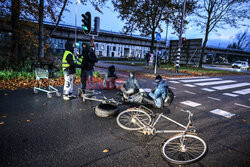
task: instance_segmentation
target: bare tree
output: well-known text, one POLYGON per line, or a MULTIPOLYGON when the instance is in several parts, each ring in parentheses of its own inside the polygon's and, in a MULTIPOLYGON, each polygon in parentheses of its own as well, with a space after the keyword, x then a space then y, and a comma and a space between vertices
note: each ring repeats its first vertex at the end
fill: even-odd
POLYGON ((201 27, 204 31, 205 28, 205 37, 204 41, 202 45, 202 51, 200 60, 199 67, 202 67, 203 59, 207 42, 208 41, 208 37, 211 32, 217 28, 224 28, 225 25, 229 25, 235 27, 239 26, 240 21, 250 18, 249 11, 248 6, 249 8, 249 0, 202 0, 199 5, 196 11, 196 15, 198 16, 199 20, 197 20, 197 25, 201 27))
POLYGON ((250 36, 248 32, 248 30, 245 30, 242 34, 241 32, 236 35, 235 39, 236 41, 231 44, 228 45, 227 48, 238 49, 243 50, 247 49, 250 45, 250 36))

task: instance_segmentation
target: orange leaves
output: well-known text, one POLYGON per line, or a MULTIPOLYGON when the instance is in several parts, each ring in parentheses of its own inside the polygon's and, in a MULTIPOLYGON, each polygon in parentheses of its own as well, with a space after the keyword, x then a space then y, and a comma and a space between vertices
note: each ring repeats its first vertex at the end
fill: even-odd
POLYGON ((5 122, 0 122, 0 125, 3 125, 4 123, 5 122))
POLYGON ((103 152, 106 153, 110 151, 110 149, 108 148, 106 149, 104 149, 103 152))

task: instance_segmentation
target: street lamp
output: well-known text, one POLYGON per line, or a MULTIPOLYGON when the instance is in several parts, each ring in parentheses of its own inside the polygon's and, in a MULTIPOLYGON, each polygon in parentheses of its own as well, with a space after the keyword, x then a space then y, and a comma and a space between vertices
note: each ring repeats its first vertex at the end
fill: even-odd
MULTIPOLYGON (((77 39, 76 40, 77 30, 77 5, 81 3, 81 1, 79 0, 77 0, 76 4, 75 13, 75 45, 76 45, 77 39)), ((75 47, 76 47, 76 46, 75 46, 75 47)))

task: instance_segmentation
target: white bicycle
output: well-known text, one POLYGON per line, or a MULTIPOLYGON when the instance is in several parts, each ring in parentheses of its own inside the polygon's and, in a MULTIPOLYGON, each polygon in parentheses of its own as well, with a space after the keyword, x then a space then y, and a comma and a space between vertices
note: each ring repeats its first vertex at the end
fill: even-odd
POLYGON ((207 145, 205 141, 196 135, 194 128, 192 126, 192 118, 193 114, 189 111, 180 110, 188 113, 188 122, 186 126, 183 125, 166 116, 162 113, 157 116, 149 109, 143 106, 136 108, 130 108, 120 113, 117 117, 117 122, 120 127, 124 129, 133 131, 137 131, 141 132, 146 135, 154 135, 158 133, 179 133, 174 136, 166 140, 161 147, 161 151, 164 158, 168 161, 172 163, 181 165, 182 164, 188 164, 196 162, 202 159, 206 155, 207 151, 207 145), (178 125, 185 130, 156 130, 155 127, 160 118, 164 118, 178 125), (156 118, 154 122, 154 118, 156 118))

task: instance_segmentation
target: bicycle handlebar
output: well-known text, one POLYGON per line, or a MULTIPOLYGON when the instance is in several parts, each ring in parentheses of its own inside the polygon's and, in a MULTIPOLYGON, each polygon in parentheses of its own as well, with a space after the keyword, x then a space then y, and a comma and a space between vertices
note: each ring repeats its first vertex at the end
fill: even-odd
POLYGON ((186 112, 187 113, 191 116, 193 116, 192 112, 188 110, 181 109, 182 112, 186 112))

